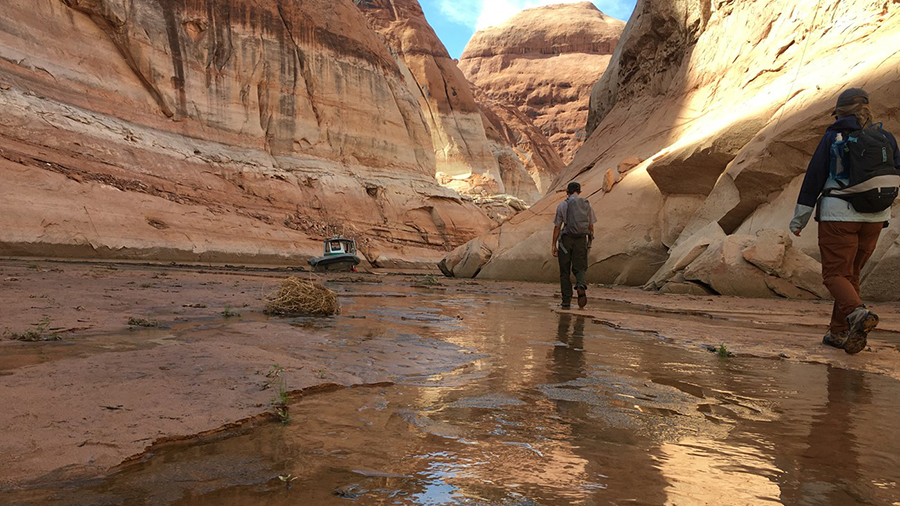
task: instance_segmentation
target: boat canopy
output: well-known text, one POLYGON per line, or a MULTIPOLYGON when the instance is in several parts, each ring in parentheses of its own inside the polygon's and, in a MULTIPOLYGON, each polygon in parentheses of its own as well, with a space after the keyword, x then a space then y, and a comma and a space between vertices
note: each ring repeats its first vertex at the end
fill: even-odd
POLYGON ((354 240, 340 237, 335 237, 324 241, 324 252, 325 256, 345 254, 352 254, 356 253, 356 244, 354 240))

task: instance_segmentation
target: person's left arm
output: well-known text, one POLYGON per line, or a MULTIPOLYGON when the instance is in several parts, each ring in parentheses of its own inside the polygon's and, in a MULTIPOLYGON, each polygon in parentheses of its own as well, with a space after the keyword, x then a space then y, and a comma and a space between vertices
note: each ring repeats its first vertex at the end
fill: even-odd
POLYGON ((590 220, 589 231, 589 235, 588 248, 590 248, 592 244, 594 237, 594 225, 597 221, 596 216, 592 207, 591 208, 590 220))
POLYGON ((889 132, 885 131, 886 134, 891 142, 893 146, 894 154, 893 152, 894 158, 894 164, 896 169, 900 171, 900 148, 898 148, 898 143, 895 137, 889 132))

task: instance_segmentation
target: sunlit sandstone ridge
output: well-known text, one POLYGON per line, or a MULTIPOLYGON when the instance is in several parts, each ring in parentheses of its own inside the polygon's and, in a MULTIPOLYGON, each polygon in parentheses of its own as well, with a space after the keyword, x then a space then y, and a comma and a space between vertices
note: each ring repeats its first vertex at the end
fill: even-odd
POLYGON ((604 15, 590 2, 553 5, 525 10, 500 25, 478 31, 467 45, 458 63, 465 76, 492 98, 518 108, 540 128, 551 141, 565 163, 569 162, 586 137, 585 129, 590 89, 608 65, 626 22, 604 15))
POLYGON ((397 56, 399 65, 410 70, 405 75, 410 91, 420 104, 432 136, 439 180, 450 187, 466 193, 507 193, 531 203, 539 199, 549 182, 563 169, 558 156, 553 156, 543 135, 529 135, 521 131, 534 128, 529 124, 511 126, 501 120, 497 126, 482 113, 482 107, 488 107, 481 100, 477 101, 470 84, 426 20, 418 0, 354 0, 367 17, 371 26, 383 36, 387 44, 397 56), (517 131, 515 138, 499 134, 500 130, 517 131))
MULTIPOLYGON (((686 0, 640 0, 608 68, 591 93, 590 136, 548 195, 525 214, 453 252, 441 265, 451 274, 482 277, 552 280, 558 276, 555 260, 549 254, 552 216, 567 181, 580 180, 599 217, 588 276, 592 282, 644 285, 665 291, 761 296, 815 297, 825 295, 819 281, 815 225, 808 228, 800 239, 791 240, 786 231, 806 165, 827 125, 838 93, 847 86, 862 86, 869 91, 875 116, 888 129, 900 133, 900 2, 843 1, 839 2, 756 0, 743 2, 686 0)), ((900 299, 900 219, 893 219, 863 276, 864 298, 900 299)))
POLYGON ((320 251, 319 237, 341 231, 360 240, 366 259, 381 266, 422 264, 491 227, 491 220, 473 204, 437 184, 432 136, 419 104, 407 86, 407 73, 351 0, 265 1, 235 0, 133 0, 5 0, 0 31, 0 254, 17 254, 200 261, 297 262, 320 251))

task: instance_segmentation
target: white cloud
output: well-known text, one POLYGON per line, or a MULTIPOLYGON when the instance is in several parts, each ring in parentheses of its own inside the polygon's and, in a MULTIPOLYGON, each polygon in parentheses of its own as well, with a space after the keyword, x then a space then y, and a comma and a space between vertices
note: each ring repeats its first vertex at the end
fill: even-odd
MULTIPOLYGON (((439 0, 438 4, 442 13, 455 22, 471 27, 476 30, 502 23, 524 9, 546 5, 571 2, 576 0, 439 0)), ((595 5, 607 14, 615 17, 626 18, 633 8, 635 0, 594 0, 595 5)))

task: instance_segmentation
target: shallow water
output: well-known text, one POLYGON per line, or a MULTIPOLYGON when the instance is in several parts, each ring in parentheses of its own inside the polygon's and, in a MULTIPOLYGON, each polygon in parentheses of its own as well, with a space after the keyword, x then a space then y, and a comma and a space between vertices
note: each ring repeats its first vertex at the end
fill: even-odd
POLYGON ((413 297, 344 297, 345 314, 320 328, 335 339, 349 342, 366 332, 412 334, 462 346, 473 358, 469 365, 448 373, 409 378, 391 386, 359 387, 312 395, 291 405, 289 424, 265 423, 208 440, 163 448, 105 478, 0 495, 0 504, 97 505, 183 505, 262 506, 324 504, 446 505, 769 504, 802 505, 900 504, 900 444, 898 440, 900 383, 887 377, 811 364, 741 357, 726 359, 695 349, 684 349, 647 334, 618 331, 578 316, 554 314, 551 299, 421 290, 413 297))

